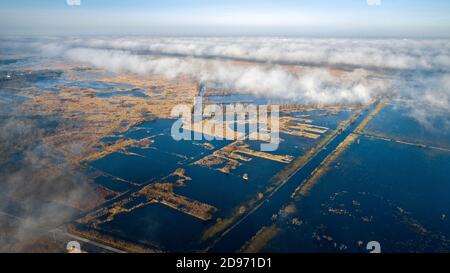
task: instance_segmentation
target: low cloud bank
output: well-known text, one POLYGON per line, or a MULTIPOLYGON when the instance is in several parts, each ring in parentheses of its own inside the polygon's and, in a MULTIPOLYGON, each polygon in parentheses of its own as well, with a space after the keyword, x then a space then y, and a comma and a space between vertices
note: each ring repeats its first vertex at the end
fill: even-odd
POLYGON ((159 58, 132 54, 124 51, 89 49, 83 49, 70 49, 64 55, 74 61, 88 63, 97 67, 106 68, 115 72, 130 72, 142 74, 159 74, 172 78, 182 75, 188 75, 200 81, 206 81, 215 82, 241 92, 251 93, 275 99, 287 100, 308 103, 333 104, 338 103, 364 103, 369 101, 375 91, 384 89, 381 81, 369 80, 367 72, 360 69, 340 77, 332 75, 328 69, 320 68, 309 69, 302 73, 293 73, 280 66, 267 66, 239 65, 230 61, 202 60, 191 58, 181 58, 167 57, 159 58))
POLYGON ((403 103, 409 110, 408 115, 412 117, 428 130, 439 132, 446 134, 450 133, 450 73, 434 73, 430 75, 424 75, 416 72, 415 74, 409 75, 404 81, 400 95, 402 98, 407 99, 403 103))
POLYGON ((200 80, 213 81, 240 92, 248 92, 268 97, 304 103, 334 104, 339 103, 364 103, 375 97, 386 89, 386 81, 375 80, 371 75, 381 72, 394 76, 405 86, 409 86, 405 94, 410 100, 411 115, 424 124, 436 115, 444 119, 449 116, 448 102, 450 97, 448 79, 450 72, 450 39, 334 39, 275 37, 108 37, 83 38, 75 37, 68 39, 48 38, 47 42, 39 42, 32 45, 50 56, 62 56, 76 62, 81 62, 118 72, 130 72, 144 74, 161 74, 171 78, 185 74, 200 80), (294 73, 282 64, 300 64, 309 68, 294 73), (351 71, 338 76, 330 72, 333 67, 351 71), (238 65, 235 61, 248 61, 246 65, 238 65), (403 76, 409 74, 415 75, 408 78, 403 76))
MULTIPOLYGON (((450 40, 444 39, 423 40, 413 39, 341 39, 272 38, 268 37, 254 38, 158 38, 131 37, 109 38, 92 38, 84 39, 76 38, 64 40, 63 46, 73 48, 114 49, 142 53, 140 54, 155 55, 162 54, 166 55, 185 56, 209 58, 216 57, 273 63, 294 63, 324 66, 347 66, 358 68, 407 69, 450 69, 450 40)), ((61 43, 53 41, 52 46, 61 46, 61 43)))
MULTIPOLYGON (((33 45, 51 56, 62 56, 72 61, 85 63, 117 72, 129 72, 143 74, 159 74, 169 77, 188 75, 198 80, 215 82, 239 92, 247 92, 271 98, 302 103, 327 104, 348 103, 366 103, 388 88, 387 81, 378 80, 370 76, 382 72, 397 77, 404 86, 409 86, 406 96, 410 99, 410 114, 424 125, 429 124, 431 119, 440 118, 445 120, 449 115, 449 107, 448 76, 441 76, 450 74, 450 40, 446 39, 331 39, 299 38, 255 37, 183 37, 114 37, 76 38, 63 40, 53 38, 44 43, 38 43, 33 45), (308 68, 294 72, 283 64, 300 64, 308 68), (350 71, 337 75, 331 71, 334 67, 350 71), (239 64, 235 61, 247 61, 245 65, 239 64), (405 78, 405 74, 413 74, 413 77, 405 78)), ((443 123, 448 127, 448 120, 443 123)))

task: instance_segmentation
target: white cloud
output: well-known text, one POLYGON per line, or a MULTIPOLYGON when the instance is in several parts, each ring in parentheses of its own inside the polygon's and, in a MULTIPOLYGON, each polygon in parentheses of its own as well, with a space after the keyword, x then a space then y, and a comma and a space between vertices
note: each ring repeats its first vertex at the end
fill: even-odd
POLYGON ((350 66, 356 68, 429 69, 441 68, 450 69, 450 40, 444 39, 427 40, 409 39, 316 39, 290 38, 165 38, 129 37, 111 38, 102 38, 82 39, 76 38, 67 40, 62 43, 53 43, 71 48, 75 47, 105 49, 115 49, 151 55, 186 56, 208 58, 222 58, 277 63, 283 63, 306 64, 318 66, 350 66))
MULTIPOLYGON (((114 37, 55 39, 35 45, 52 56, 64 56, 72 61, 86 63, 118 72, 130 72, 142 74, 161 74, 167 77, 175 77, 184 74, 199 80, 213 81, 242 92, 249 92, 264 96, 306 103, 363 103, 378 95, 386 86, 370 77, 373 71, 383 71, 388 74, 399 75, 405 72, 419 74, 432 73, 436 71, 450 71, 450 40, 446 39, 320 39, 259 37, 114 37), (348 69, 353 72, 344 73, 340 78, 329 71, 334 67, 348 69), (295 73, 285 64, 302 64, 308 68, 295 73), (245 65, 239 64, 235 60, 247 61, 245 65)), ((428 105, 445 102, 449 98, 443 90, 433 89, 427 94, 418 95, 414 98, 428 105)), ((450 108, 439 107, 442 113, 450 108)), ((420 79, 414 77, 412 84, 420 79)))
POLYGON ((377 91, 382 90, 384 86, 378 81, 372 81, 367 79, 368 73, 364 70, 356 70, 343 77, 334 76, 325 68, 313 68, 303 73, 293 73, 278 65, 273 66, 249 65, 240 65, 230 61, 207 60, 194 58, 160 57, 136 55, 124 51, 97 49, 76 48, 67 51, 65 56, 74 61, 88 63, 97 67, 106 68, 115 72, 130 72, 142 74, 159 74, 172 78, 182 75, 188 75, 200 81, 206 81, 218 83, 239 92, 247 92, 270 98, 308 103, 334 104, 339 103, 364 103, 369 101, 377 91))
POLYGON ((438 72, 429 75, 425 75, 418 73, 411 75, 402 83, 403 87, 400 94, 402 98, 407 99, 403 102, 408 109, 409 109, 408 114, 420 123, 425 128, 429 130, 438 131, 446 133, 450 133, 450 73, 448 72, 444 73, 438 72))

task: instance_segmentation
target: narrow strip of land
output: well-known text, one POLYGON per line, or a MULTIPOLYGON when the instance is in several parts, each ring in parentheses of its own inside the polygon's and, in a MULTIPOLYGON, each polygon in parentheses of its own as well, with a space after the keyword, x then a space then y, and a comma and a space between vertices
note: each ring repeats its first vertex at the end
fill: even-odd
POLYGON ((328 155, 315 170, 311 173, 310 177, 305 180, 295 191, 292 196, 305 196, 309 191, 328 170, 333 162, 345 152, 349 146, 353 144, 357 140, 361 133, 367 125, 384 107, 389 100, 386 98, 382 98, 376 106, 358 125, 353 132, 348 135, 336 148, 333 152, 328 155))
POLYGON ((447 148, 434 146, 421 143, 417 142, 413 142, 408 140, 404 140, 400 138, 396 137, 391 137, 373 133, 365 132, 361 134, 361 135, 376 139, 385 141, 390 142, 394 142, 400 144, 412 146, 415 146, 421 148, 427 148, 441 151, 446 152, 450 152, 450 149, 447 148))

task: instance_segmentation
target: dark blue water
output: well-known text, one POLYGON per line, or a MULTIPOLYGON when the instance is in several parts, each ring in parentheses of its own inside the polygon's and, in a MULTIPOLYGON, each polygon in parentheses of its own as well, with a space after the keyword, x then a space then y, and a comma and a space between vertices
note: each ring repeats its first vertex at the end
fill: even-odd
POLYGON ((298 112, 292 113, 292 117, 299 117, 307 119, 312 119, 314 125, 326 127, 332 130, 337 128, 341 121, 349 119, 352 113, 353 112, 349 109, 343 110, 335 114, 332 114, 325 110, 315 110, 304 112, 298 112))
MULTIPOLYGON (((239 250, 245 243, 250 238, 262 227, 272 223, 271 216, 275 214, 286 204, 291 200, 291 195, 294 191, 326 157, 329 153, 335 149, 348 135, 354 129, 355 125, 353 124, 348 127, 342 134, 338 135, 323 149, 315 156, 300 170, 292 177, 268 199, 261 203, 257 210, 248 215, 237 225, 230 230, 221 238, 215 241, 211 246, 210 252, 231 252, 239 250)), ((356 124, 362 120, 368 112, 359 117, 355 123, 356 124)))
POLYGON ((86 89, 92 89, 104 91, 126 89, 131 89, 135 88, 135 86, 127 84, 116 83, 112 83, 100 81, 73 81, 68 84, 71 86, 73 86, 86 89))
MULTIPOLYGON (((70 80, 65 77, 64 73, 60 72, 54 76, 48 73, 41 76, 37 75, 36 74, 33 85, 38 88, 42 90, 54 92, 58 92, 61 90, 61 86, 75 87, 83 89, 92 89, 100 92, 96 92, 96 96, 100 98, 111 98, 117 96, 128 96, 142 98, 148 98, 143 89, 139 89, 134 86, 129 84, 113 83, 92 80, 78 81, 70 80)), ((88 75, 94 74, 96 73, 85 73, 88 75)), ((95 77, 87 77, 88 80, 90 78, 95 79, 95 77)))
POLYGON ((278 225, 284 228, 283 233, 271 242, 265 251, 288 252, 332 252, 336 251, 367 252, 365 248, 368 241, 379 241, 384 252, 448 252, 450 245, 450 222, 447 218, 450 212, 450 204, 448 200, 450 185, 448 178, 448 171, 450 167, 450 154, 448 153, 362 137, 359 143, 354 145, 334 164, 332 169, 323 176, 308 196, 296 203, 297 213, 288 219, 279 221, 278 225), (303 220, 303 224, 299 227, 289 224, 293 216, 303 220), (332 213, 336 210, 342 210, 344 214, 332 213), (323 239, 323 236, 334 238, 330 241, 323 239))
POLYGON ((369 125, 366 130, 369 133, 381 134, 402 140, 450 149, 450 130, 446 124, 443 124, 444 120, 443 118, 449 118, 447 117, 437 116, 428 120, 425 124, 418 121, 418 119, 413 116, 408 107, 399 104, 390 105, 384 108, 374 119, 369 125))
MULTIPOLYGON (((301 137, 296 136, 282 133, 279 134, 281 140, 277 150, 269 153, 279 155, 290 155, 294 157, 297 157, 306 153, 310 149, 315 146, 320 139, 313 139, 301 137)), ((246 141, 246 144, 249 144, 249 148, 255 150, 260 150, 261 148, 262 141, 246 141)))
MULTIPOLYGON (((114 153, 90 164, 96 168, 102 171, 129 181, 145 184, 157 181, 171 183, 176 181, 175 177, 164 178, 178 168, 185 168, 186 175, 193 179, 186 181, 184 186, 175 188, 175 193, 183 195, 195 200, 218 207, 219 211, 215 213, 212 220, 204 223, 191 216, 176 212, 173 221, 177 223, 179 217, 192 220, 179 220, 185 224, 169 228, 162 234, 163 226, 159 226, 159 222, 165 222, 166 216, 158 214, 160 209, 154 209, 154 204, 147 205, 145 209, 141 209, 119 216, 113 222, 102 225, 110 232, 116 232, 122 236, 128 236, 134 240, 141 239, 166 247, 171 250, 187 251, 194 249, 202 249, 212 241, 201 242, 200 237, 204 230, 214 224, 217 219, 227 217, 237 208, 247 201, 254 198, 260 193, 264 193, 271 182, 270 178, 280 171, 286 164, 250 156, 251 162, 245 162, 236 169, 227 174, 222 173, 204 166, 192 165, 195 161, 232 142, 230 141, 210 141, 215 148, 211 150, 200 145, 205 141, 174 141, 170 135, 170 130, 173 120, 154 120, 135 126, 122 135, 126 138, 141 139, 151 136, 154 143, 147 149, 132 147, 126 150, 137 155, 114 153), (155 222, 157 227, 146 232, 144 227, 134 227, 141 224, 143 220, 155 222), (248 180, 243 179, 243 174, 248 174, 248 180), (135 229, 143 230, 135 233, 135 229)), ((277 154, 290 154, 296 156, 301 155, 315 145, 318 140, 283 135, 283 141, 277 154)), ((118 187, 116 183, 102 177, 102 182, 107 188, 118 187)), ((259 141, 246 141, 254 150, 259 150, 259 141)), ((230 243, 238 246, 242 243, 241 238, 232 237, 230 243)), ((126 206, 131 207, 144 200, 136 198, 126 206)), ((246 235, 252 235, 253 229, 245 224, 246 235)), ((269 218, 272 213, 263 209, 262 213, 269 218)), ((254 228, 260 227, 261 222, 256 222, 254 228)), ((286 191, 290 195, 292 188, 286 191)), ((119 187, 118 191, 127 189, 119 187)))
POLYGON ((114 143, 119 140, 122 139, 120 136, 111 136, 109 137, 105 137, 100 140, 101 142, 108 143, 114 143))
POLYGON ((102 78, 106 78, 113 77, 114 75, 114 73, 110 72, 93 70, 89 69, 78 68, 73 70, 76 71, 77 76, 83 79, 94 80, 102 78))
POLYGON ((257 97, 253 95, 247 94, 232 94, 234 95, 222 96, 208 96, 207 98, 209 103, 226 104, 238 102, 246 103, 250 103, 258 105, 267 105, 269 101, 268 99, 261 97, 257 97))
POLYGON ((101 92, 97 92, 96 95, 97 97, 102 98, 110 98, 118 96, 127 96, 141 98, 146 98, 150 97, 148 96, 143 92, 145 91, 138 89, 140 90, 133 90, 119 91, 101 92))
POLYGON ((155 246, 163 250, 175 251, 184 251, 193 247, 192 244, 199 240, 200 235, 199 231, 205 227, 205 223, 198 219, 173 209, 161 204, 155 204, 149 205, 133 210, 132 213, 121 214, 117 216, 113 222, 109 222, 101 225, 101 228, 106 231, 139 241, 155 246))
POLYGON ((130 182, 143 183, 160 178, 166 175, 178 165, 181 159, 167 154, 154 149, 150 149, 130 148, 129 151, 140 155, 126 154, 117 152, 88 164, 97 169, 130 182))
POLYGON ((110 176, 100 176, 96 178, 94 182, 108 189, 118 193, 122 193, 134 188, 134 186, 126 182, 110 176))

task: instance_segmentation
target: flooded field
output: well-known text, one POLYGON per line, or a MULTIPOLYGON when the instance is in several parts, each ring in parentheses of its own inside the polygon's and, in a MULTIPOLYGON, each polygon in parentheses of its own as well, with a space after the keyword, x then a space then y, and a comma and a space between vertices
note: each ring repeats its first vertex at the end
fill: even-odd
MULTIPOLYGON (((257 250, 267 252, 368 252, 367 244, 372 241, 379 241, 383 252, 444 252, 449 249, 450 223, 447 218, 450 211, 450 207, 445 200, 449 189, 449 185, 446 173, 450 166, 448 150, 437 141, 433 143, 433 138, 425 142, 421 141, 427 130, 416 125, 421 130, 410 131, 412 119, 405 116, 405 112, 388 105, 371 121, 350 147, 332 161, 326 171, 320 175, 314 187, 304 194, 300 188, 283 207, 241 250, 246 251, 257 250), (414 145, 403 141, 414 139, 414 145)), ((311 177, 305 180, 306 184, 311 177)))
MULTIPOLYGON (((444 252, 450 250, 450 208, 447 196, 450 189, 447 176, 450 165, 450 134, 447 117, 414 105, 415 100, 398 91, 405 84, 404 75, 394 70, 364 70, 334 67, 319 71, 317 65, 275 64, 275 71, 268 70, 271 64, 241 60, 219 60, 237 71, 266 73, 289 82, 288 88, 303 84, 315 94, 298 99, 297 91, 286 90, 287 96, 274 96, 271 91, 255 92, 244 78, 237 84, 219 84, 221 77, 213 78, 206 72, 200 77, 188 73, 175 75, 108 69, 90 63, 15 53, 8 48, 0 60, 0 179, 6 185, 0 195, 0 228, 6 232, 21 231, 7 243, 20 249, 37 239, 41 249, 61 249, 54 246, 69 238, 83 239, 89 251, 100 252, 368 252, 367 243, 376 241, 384 252, 444 252), (243 120, 218 120, 208 117, 201 120, 178 119, 172 112, 178 105, 184 105, 193 116, 210 106, 227 107, 270 106, 279 109, 276 115, 278 126, 270 121, 264 129, 251 126, 263 123, 249 113, 245 113, 243 120), (176 140, 172 129, 178 120, 189 136, 202 135, 201 140, 176 140), (273 150, 261 149, 270 140, 252 139, 252 136, 271 136, 270 129, 276 132, 277 147, 273 150), (29 224, 40 235, 24 244, 16 244, 28 230, 29 224), (317 77, 326 81, 322 86, 309 86, 317 77), (215 126, 213 131, 202 132, 207 122, 215 126), (220 140, 220 128, 227 132, 220 140), (335 96, 328 101, 329 91, 335 96)), ((200 69, 216 67, 199 59, 200 69)), ((148 56, 152 62, 160 57, 148 56)), ((264 81, 263 87, 274 83, 264 81)))
MULTIPOLYGON (((114 234, 131 242, 138 242, 147 246, 153 246, 158 250, 187 251, 200 251, 208 246, 228 228, 236 223, 251 210, 264 201, 279 185, 274 177, 296 158, 301 158, 320 142, 320 137, 316 139, 287 134, 281 134, 282 141, 278 150, 272 154, 258 152, 260 141, 247 140, 242 142, 224 141, 175 141, 170 135, 170 130, 173 120, 160 119, 139 124, 125 132, 104 140, 112 142, 130 139, 138 140, 150 138, 152 143, 148 148, 130 147, 120 152, 113 153, 87 164, 101 174, 95 181, 114 193, 112 197, 120 196, 111 204, 80 221, 85 226, 94 228, 99 232, 114 234), (145 185, 155 185, 159 183, 173 187, 173 193, 196 202, 214 207, 216 211, 206 221, 185 213, 179 208, 162 204, 158 201, 141 204, 140 196, 132 196, 132 192, 139 191, 145 185), (112 211, 125 199, 129 200, 125 211, 116 214, 112 211), (168 229, 170 219, 174 223, 185 223, 182 225, 175 224, 168 229), (151 231, 143 227, 151 225, 151 231)), ((344 111, 336 115, 323 111, 315 112, 295 113, 296 116, 320 120, 316 126, 327 125, 335 129, 339 123, 348 120, 350 112, 344 111)))

